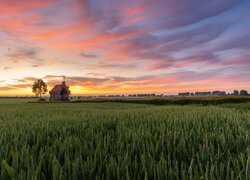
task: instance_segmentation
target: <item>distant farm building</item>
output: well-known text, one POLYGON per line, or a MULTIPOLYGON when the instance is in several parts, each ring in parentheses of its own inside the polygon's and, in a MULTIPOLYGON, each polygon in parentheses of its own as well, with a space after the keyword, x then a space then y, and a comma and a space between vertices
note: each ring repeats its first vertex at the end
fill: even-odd
POLYGON ((214 96, 226 95, 226 92, 224 91, 213 91, 212 94, 214 96))
POLYGON ((55 86, 54 87, 49 93, 50 93, 50 101, 65 101, 69 100, 70 94, 71 93, 68 86, 66 86, 66 84, 65 80, 62 82, 63 83, 55 86))
POLYGON ((180 96, 184 97, 191 96, 190 92, 185 92, 183 93, 179 93, 178 96, 180 96))
POLYGON ((210 92, 195 92, 195 96, 211 96, 213 94, 210 92))

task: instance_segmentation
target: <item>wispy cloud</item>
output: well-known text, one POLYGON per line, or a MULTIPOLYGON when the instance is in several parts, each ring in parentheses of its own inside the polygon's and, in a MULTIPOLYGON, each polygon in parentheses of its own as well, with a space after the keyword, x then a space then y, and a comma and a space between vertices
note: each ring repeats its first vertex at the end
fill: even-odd
POLYGON ((98 55, 92 54, 81 53, 80 55, 85 58, 96 58, 97 56, 98 55))
POLYGON ((39 60, 37 56, 37 52, 38 53, 35 49, 19 49, 14 52, 10 52, 5 56, 9 57, 10 60, 15 63, 19 63, 23 61, 27 61, 27 59, 30 60, 36 60, 40 61, 39 60))

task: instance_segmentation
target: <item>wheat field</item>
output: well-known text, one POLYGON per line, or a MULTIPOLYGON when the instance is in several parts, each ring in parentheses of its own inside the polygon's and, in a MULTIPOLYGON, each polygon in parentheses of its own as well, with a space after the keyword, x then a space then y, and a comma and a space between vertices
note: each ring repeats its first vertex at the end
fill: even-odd
POLYGON ((233 179, 250 179, 250 104, 231 105, 209 106, 193 105, 179 106, 175 105, 161 106, 133 104, 111 103, 28 103, 23 100, 0 100, 0 158, 1 162, 0 171, 0 179, 233 179))

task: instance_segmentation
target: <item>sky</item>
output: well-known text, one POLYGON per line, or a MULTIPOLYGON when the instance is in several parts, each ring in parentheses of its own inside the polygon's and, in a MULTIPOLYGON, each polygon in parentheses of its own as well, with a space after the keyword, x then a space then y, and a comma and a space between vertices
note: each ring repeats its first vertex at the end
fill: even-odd
POLYGON ((32 95, 31 85, 38 78, 42 78, 48 85, 49 91, 54 85, 62 83, 62 76, 66 76, 66 80, 73 95, 110 94, 153 93, 162 94, 175 94, 179 92, 188 92, 222 90, 230 92, 236 89, 245 89, 250 91, 250 0, 133 0, 62 0, 58 1, 52 0, 0 0, 0 96, 15 95, 32 95))

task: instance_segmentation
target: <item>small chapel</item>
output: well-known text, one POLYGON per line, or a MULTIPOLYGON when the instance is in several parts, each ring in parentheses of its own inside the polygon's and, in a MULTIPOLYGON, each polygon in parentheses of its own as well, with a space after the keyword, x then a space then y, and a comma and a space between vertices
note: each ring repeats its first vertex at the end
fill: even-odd
POLYGON ((69 100, 70 95, 71 93, 69 89, 69 85, 68 87, 66 84, 65 76, 62 82, 62 84, 56 85, 54 87, 49 93, 50 95, 50 101, 65 101, 69 100))

